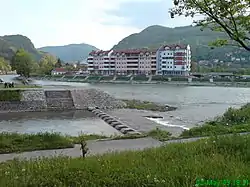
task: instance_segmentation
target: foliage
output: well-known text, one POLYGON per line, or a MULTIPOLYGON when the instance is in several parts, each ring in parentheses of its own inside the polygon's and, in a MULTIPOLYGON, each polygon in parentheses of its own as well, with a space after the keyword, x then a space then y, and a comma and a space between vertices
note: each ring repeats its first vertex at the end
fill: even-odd
POLYGON ((16 70, 18 74, 25 77, 29 77, 31 72, 34 71, 35 67, 35 63, 32 58, 31 54, 27 52, 23 49, 21 49, 16 52, 11 61, 11 64, 12 70, 16 70))
POLYGON ((225 39, 229 38, 223 33, 214 32, 204 28, 204 32, 200 31, 200 27, 189 26, 181 27, 171 28, 160 26, 154 25, 156 26, 151 26, 136 34, 133 34, 123 39, 116 45, 112 48, 117 50, 121 49, 138 48, 148 47, 154 49, 156 49, 165 44, 174 44, 179 43, 186 44, 190 44, 192 51, 192 61, 217 59, 225 61, 230 58, 226 54, 233 52, 240 54, 244 51, 234 47, 228 46, 221 48, 217 48, 211 49, 209 45, 211 41, 216 40, 218 38, 225 39))
POLYGON ((230 107, 224 114, 220 120, 223 124, 234 125, 245 123, 250 123, 250 103, 247 104, 243 106, 239 109, 234 108, 230 107))
POLYGON ((62 66, 62 62, 60 58, 58 58, 56 63, 55 66, 57 68, 61 68, 62 66))
POLYGON ((39 69, 41 74, 50 75, 52 70, 54 69, 58 61, 57 61, 56 57, 53 56, 49 54, 45 54, 41 59, 39 63, 39 67, 40 67, 39 69))
POLYGON ((231 40, 222 38, 212 43, 212 45, 219 46, 229 45, 233 45, 240 46, 250 52, 250 37, 249 33, 250 25, 250 5, 249 0, 177 0, 179 1, 178 5, 171 9, 171 13, 175 15, 184 15, 187 17, 189 16, 193 17, 197 15, 201 15, 204 17, 200 18, 194 22, 197 26, 202 26, 202 29, 208 27, 213 31, 226 33, 231 40))
POLYGON ((205 124, 201 126, 192 128, 189 130, 184 131, 181 135, 181 137, 194 137, 205 136, 223 134, 235 133, 244 132, 250 132, 250 104, 243 105, 240 109, 230 108, 220 117, 212 121, 210 121, 205 124))
POLYGON ((8 63, 4 58, 0 57, 0 72, 6 73, 11 70, 11 67, 8 63))
POLYGON ((166 141, 170 139, 172 134, 167 131, 162 130, 158 128, 154 129, 156 130, 152 130, 147 133, 147 136, 149 136, 156 139, 160 141, 166 141))
POLYGON ((17 89, 13 90, 9 90, 10 89, 6 90, 0 90, 0 101, 20 101, 21 99, 21 90, 15 90, 17 89))
POLYGON ((18 49, 23 49, 28 52, 37 60, 41 58, 41 53, 36 50, 33 44, 30 39, 24 36, 20 35, 8 35, 4 36, 0 36, 0 56, 1 56, 10 61, 15 54, 18 49))
POLYGON ((66 62, 75 62, 79 60, 84 60, 88 57, 89 53, 93 50, 99 50, 95 47, 87 44, 69 44, 71 45, 61 46, 51 46, 39 48, 38 50, 47 52, 51 54, 56 56, 62 60, 66 62))
POLYGON ((63 157, 59 157, 50 159, 41 159, 26 161, 21 161, 15 160, 0 164, 0 186, 10 187, 15 186, 25 187, 28 186, 38 186, 42 187, 55 186, 86 186, 90 187, 103 186, 116 187, 120 186, 125 187, 150 187, 154 186, 179 187, 186 187, 195 186, 197 179, 212 180, 241 180, 242 184, 250 175, 250 150, 250 136, 233 136, 231 137, 216 137, 196 142, 181 144, 171 144, 164 147, 148 149, 141 151, 130 151, 119 153, 108 154, 101 156, 88 157, 84 159, 80 158, 75 159, 63 157))

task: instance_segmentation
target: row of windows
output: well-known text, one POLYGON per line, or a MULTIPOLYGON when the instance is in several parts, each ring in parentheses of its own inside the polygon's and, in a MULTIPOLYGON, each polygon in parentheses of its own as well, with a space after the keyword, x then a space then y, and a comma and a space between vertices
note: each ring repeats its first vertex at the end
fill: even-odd
MULTIPOLYGON (((162 66, 162 68, 173 68, 173 66, 162 66)), ((182 68, 185 68, 185 66, 182 66, 182 68)), ((186 66, 186 68, 189 68, 189 66, 186 66)), ((174 68, 177 68, 175 65, 174 68)), ((160 68, 161 70, 161 67, 160 68)))

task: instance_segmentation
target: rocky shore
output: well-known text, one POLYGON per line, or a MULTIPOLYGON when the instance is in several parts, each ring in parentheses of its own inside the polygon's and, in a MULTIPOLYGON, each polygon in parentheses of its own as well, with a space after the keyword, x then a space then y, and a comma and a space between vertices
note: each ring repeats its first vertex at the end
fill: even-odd
MULTIPOLYGON (((46 90, 42 89, 24 90, 22 89, 18 90, 14 89, 12 90, 8 90, 8 94, 6 91, 6 97, 1 98, 0 103, 0 112, 14 112, 35 111, 58 110, 73 110, 71 109, 80 110, 85 110, 89 107, 93 106, 102 109, 109 109, 122 108, 126 106, 125 102, 119 100, 104 92, 96 89, 62 90, 46 90), (13 92, 16 98, 12 98, 9 96, 9 92, 13 92)), ((4 96, 5 90, 1 90, 1 92, 4 96)))

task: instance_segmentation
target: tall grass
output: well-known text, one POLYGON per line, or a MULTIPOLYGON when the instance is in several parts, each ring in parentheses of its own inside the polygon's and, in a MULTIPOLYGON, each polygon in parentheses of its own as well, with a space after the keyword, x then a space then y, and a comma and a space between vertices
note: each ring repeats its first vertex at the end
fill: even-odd
POLYGON ((72 159, 63 157, 50 159, 39 159, 35 161, 11 161, 0 165, 0 186, 10 187, 14 186, 23 187, 31 186, 50 187, 54 186, 63 187, 70 186, 97 187, 101 186, 116 187, 120 186, 125 187, 151 187, 155 186, 164 187, 190 187, 195 185, 198 179, 237 180, 244 180, 249 179, 250 173, 250 136, 235 136, 226 137, 216 137, 206 140, 201 140, 197 142, 181 144, 173 144, 163 147, 134 152, 128 152, 109 154, 102 156, 96 156, 83 159, 72 159))
POLYGON ((71 139, 67 137, 63 136, 58 133, 51 133, 45 132, 47 133, 27 134, 23 134, 13 133, 4 132, 0 133, 0 153, 4 153, 19 152, 37 150, 52 149, 69 148, 74 146, 74 145, 71 139))

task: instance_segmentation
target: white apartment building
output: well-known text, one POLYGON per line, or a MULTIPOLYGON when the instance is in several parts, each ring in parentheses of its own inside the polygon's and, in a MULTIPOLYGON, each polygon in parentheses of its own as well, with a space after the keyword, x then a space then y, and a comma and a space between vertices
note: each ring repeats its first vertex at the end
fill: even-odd
POLYGON ((182 45, 178 44, 176 45, 165 45, 158 49, 157 54, 157 74, 162 75, 185 76, 188 76, 190 71, 191 71, 191 50, 189 45, 182 45))

